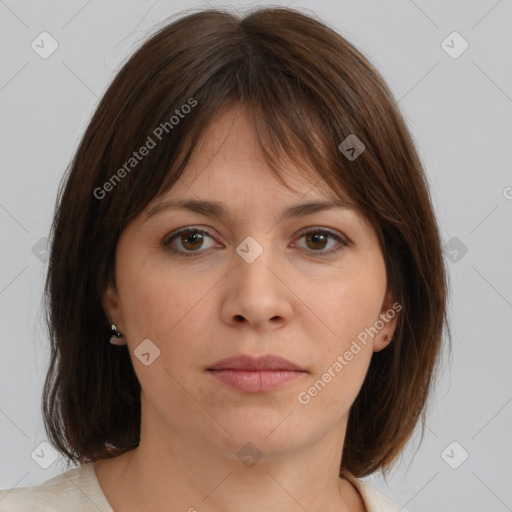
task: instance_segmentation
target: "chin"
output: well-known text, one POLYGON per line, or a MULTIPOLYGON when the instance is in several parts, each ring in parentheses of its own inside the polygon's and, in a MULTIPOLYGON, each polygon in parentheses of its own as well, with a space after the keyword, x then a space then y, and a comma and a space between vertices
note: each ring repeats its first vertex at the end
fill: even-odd
POLYGON ((296 450, 298 445, 306 442, 304 438, 305 433, 304 426, 291 425, 290 418, 283 420, 290 411, 281 415, 275 414, 258 417, 254 415, 229 421, 219 421, 226 430, 220 427, 215 430, 216 435, 210 430, 208 431, 206 441, 216 447, 223 455, 230 454, 230 458, 240 459, 244 454, 249 455, 254 451, 256 455, 261 454, 267 457, 296 450))

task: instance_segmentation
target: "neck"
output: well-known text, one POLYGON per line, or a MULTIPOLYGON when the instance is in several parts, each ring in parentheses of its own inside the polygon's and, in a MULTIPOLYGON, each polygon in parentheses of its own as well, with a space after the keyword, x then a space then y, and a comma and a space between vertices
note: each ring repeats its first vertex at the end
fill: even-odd
POLYGON ((223 447, 213 431, 211 440, 183 437, 183 431, 171 431, 168 423, 156 414, 146 412, 141 427, 141 436, 138 448, 113 459, 107 472, 102 470, 104 461, 96 462, 96 471, 105 493, 114 510, 133 511, 148 511, 181 510, 191 512, 260 512, 265 511, 296 512, 300 510, 320 510, 328 512, 350 512, 355 501, 354 489, 338 476, 346 427, 345 420, 317 439, 285 453, 270 442, 271 435, 250 445, 244 440, 225 439, 223 447))

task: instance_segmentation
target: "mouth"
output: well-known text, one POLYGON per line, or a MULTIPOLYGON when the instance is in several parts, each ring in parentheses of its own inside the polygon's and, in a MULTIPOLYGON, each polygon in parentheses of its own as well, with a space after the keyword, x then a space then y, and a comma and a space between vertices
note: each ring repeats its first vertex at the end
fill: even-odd
POLYGON ((246 355, 241 355, 219 361, 210 367, 206 369, 215 379, 231 388, 250 393, 258 393, 272 391, 299 379, 308 373, 306 370, 291 362, 279 356, 270 355, 259 357, 254 357, 246 355))

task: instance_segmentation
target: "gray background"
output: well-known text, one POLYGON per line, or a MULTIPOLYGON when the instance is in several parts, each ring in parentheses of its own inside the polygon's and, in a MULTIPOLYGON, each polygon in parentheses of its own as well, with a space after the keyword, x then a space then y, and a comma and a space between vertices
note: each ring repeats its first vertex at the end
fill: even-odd
MULTIPOLYGON (((409 125, 428 175, 445 246, 451 285, 449 311, 453 333, 453 352, 444 356, 444 371, 432 400, 423 443, 416 434, 387 482, 376 476, 368 478, 380 491, 411 512, 444 511, 512 511, 511 463, 512 390, 510 369, 512 318, 512 276, 511 272, 512 156, 512 1, 504 0, 443 2, 427 0, 290 2, 272 3, 311 10, 346 37, 373 62, 389 84, 409 125), (460 52, 462 41, 447 36, 456 30, 470 46, 455 59, 446 52, 460 52)), ((48 359, 48 343, 43 326, 41 300, 46 264, 44 251, 59 182, 100 97, 124 60, 164 19, 184 9, 209 6, 205 1, 24 1, 0 0, 0 131, 1 157, 0 220, 1 225, 0 310, 1 347, 0 368, 0 488, 35 485, 65 470, 62 459, 52 460, 42 423, 40 397, 48 359), (44 60, 30 45, 45 30, 59 43, 56 51, 44 60)), ((256 3, 217 3, 211 0, 210 5, 244 10, 256 3)))

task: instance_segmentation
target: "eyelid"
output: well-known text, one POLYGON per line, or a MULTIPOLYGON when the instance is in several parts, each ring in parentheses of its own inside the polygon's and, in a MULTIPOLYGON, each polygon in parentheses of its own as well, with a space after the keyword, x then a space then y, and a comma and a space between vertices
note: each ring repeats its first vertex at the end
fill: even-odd
MULTIPOLYGON (((191 225, 193 226, 186 226, 173 231, 165 236, 162 241, 162 245, 167 248, 172 241, 176 238, 183 233, 191 232, 196 233, 200 233, 206 235, 214 240, 215 239, 208 231, 203 228, 198 227, 191 225)), ((172 249, 168 249, 173 252, 181 254, 187 254, 182 251, 176 251, 172 249)), ((206 252, 203 250, 194 252, 198 254, 204 252, 206 252)), ((189 251, 188 254, 193 254, 194 251, 189 251)))
POLYGON ((302 229, 296 236, 302 236, 309 233, 316 232, 326 233, 338 238, 344 243, 348 245, 349 241, 347 237, 341 233, 336 230, 330 228, 319 226, 311 226, 302 229))
MULTIPOLYGON (((300 239, 305 235, 312 233, 321 233, 329 235, 336 240, 341 247, 334 249, 330 249, 326 251, 316 251, 300 248, 301 251, 306 252, 314 257, 321 258, 325 258, 339 252, 347 247, 351 246, 351 241, 344 235, 332 229, 319 226, 310 226, 302 229, 295 237, 300 239)), ((205 253, 209 250, 186 251, 176 250, 169 246, 171 242, 182 234, 187 232, 200 233, 215 240, 208 230, 194 225, 179 228, 166 235, 162 241, 162 245, 167 249, 173 253, 181 256, 188 257, 200 256, 205 253)), ((207 229, 213 229, 209 227, 207 229)))
POLYGON ((340 246, 341 247, 333 248, 323 251, 316 251, 305 249, 300 249, 305 252, 306 252, 313 257, 326 259, 330 256, 332 256, 338 253, 351 245, 347 238, 339 232, 326 228, 316 226, 312 227, 305 228, 298 233, 297 238, 300 239, 305 235, 312 233, 320 233, 329 235, 337 241, 340 246))

